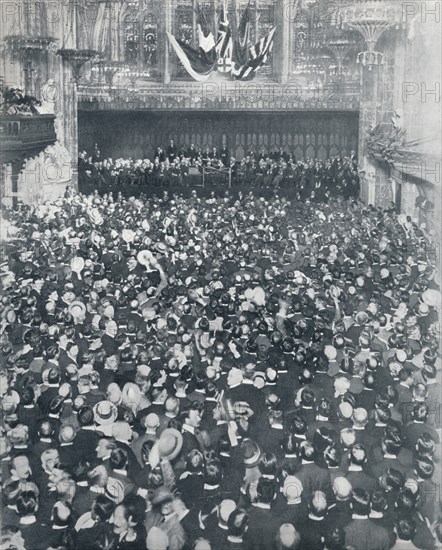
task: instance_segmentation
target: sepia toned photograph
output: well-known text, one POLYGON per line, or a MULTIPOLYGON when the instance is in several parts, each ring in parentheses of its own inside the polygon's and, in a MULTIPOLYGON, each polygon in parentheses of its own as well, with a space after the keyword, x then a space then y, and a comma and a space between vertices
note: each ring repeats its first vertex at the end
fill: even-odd
POLYGON ((441 315, 442 1, 423 0, 0 0, 0 550, 442 550, 441 453, 441 315))

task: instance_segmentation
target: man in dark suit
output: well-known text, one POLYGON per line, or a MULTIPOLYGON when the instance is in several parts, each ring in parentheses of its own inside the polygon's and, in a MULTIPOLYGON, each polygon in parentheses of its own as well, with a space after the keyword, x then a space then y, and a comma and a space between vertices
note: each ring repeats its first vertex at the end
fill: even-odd
POLYGON ((224 146, 221 150, 220 154, 220 158, 224 166, 228 167, 230 164, 230 155, 227 146, 224 146))
POLYGON ((308 550, 322 548, 322 540, 325 536, 328 526, 326 518, 328 508, 326 494, 321 491, 315 491, 311 496, 308 502, 308 508, 309 512, 307 517, 303 524, 301 532, 301 550, 308 550))
POLYGON ((258 481, 256 490, 257 492, 257 497, 248 510, 249 522, 249 527, 244 539, 244 547, 251 550, 266 550, 271 547, 280 524, 279 516, 272 510, 272 505, 276 496, 274 483, 270 480, 262 477, 258 481))
POLYGON ((299 455, 301 459, 301 467, 299 471, 296 475, 300 480, 304 489, 305 497, 308 500, 315 491, 323 491, 326 495, 331 486, 331 479, 329 471, 327 469, 321 468, 315 463, 316 458, 315 454, 315 450, 313 446, 310 442, 305 440, 299 446, 299 455))
POLYGON ((404 442, 403 444, 405 448, 414 451, 416 447, 416 444, 419 439, 424 433, 428 433, 435 443, 438 444, 440 440, 438 432, 431 427, 427 422, 429 414, 427 405, 424 403, 415 403, 412 410, 412 421, 406 425, 403 429, 404 442))
POLYGON ((363 488, 370 492, 376 487, 376 480, 363 469, 367 467, 367 450, 360 444, 355 444, 350 451, 350 462, 346 477, 353 488, 363 488))
POLYGON ((42 522, 37 520, 37 516, 39 507, 39 500, 37 494, 31 491, 25 491, 20 493, 17 499, 16 504, 17 511, 20 517, 20 531, 25 543, 24 546, 36 550, 43 550, 48 548, 47 543, 51 534, 51 528, 49 524, 44 525, 42 522))
POLYGON ((103 434, 95 429, 94 420, 94 413, 92 407, 85 405, 78 411, 77 418, 81 429, 77 433, 74 442, 74 451, 77 453, 83 453, 84 457, 94 461, 96 454, 96 449, 99 441, 103 436, 103 434))
POLYGON ((204 450, 204 442, 201 437, 199 429, 201 425, 202 417, 202 408, 201 404, 194 402, 192 405, 184 410, 181 415, 181 419, 183 423, 182 431, 183 437, 183 445, 181 455, 185 460, 190 451, 194 449, 202 451, 204 450))
POLYGON ((170 163, 173 163, 177 155, 177 149, 174 143, 174 141, 172 138, 169 143, 169 145, 167 149, 167 157, 170 163))
POLYGON ((388 532, 385 528, 369 519, 370 507, 370 494, 364 489, 358 488, 353 490, 350 506, 352 510, 352 519, 349 524, 345 527, 345 545, 356 550, 388 550, 390 546, 390 540, 388 532))
POLYGON ((158 162, 161 163, 165 161, 166 159, 166 155, 162 148, 159 146, 156 151, 154 155, 154 162, 158 162))
POLYGON ((60 370, 55 368, 51 368, 48 374, 48 380, 47 387, 42 392, 37 401, 37 404, 43 415, 45 416, 49 415, 50 409, 50 404, 53 398, 58 395, 60 381, 61 379, 60 370))

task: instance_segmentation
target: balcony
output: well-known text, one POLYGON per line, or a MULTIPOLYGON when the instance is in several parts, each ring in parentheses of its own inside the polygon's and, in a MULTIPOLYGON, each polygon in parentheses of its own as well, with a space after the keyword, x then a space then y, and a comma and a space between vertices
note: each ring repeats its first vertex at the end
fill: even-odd
POLYGON ((56 141, 56 135, 54 125, 55 116, 50 114, 34 115, 17 115, 2 114, 0 117, 0 160, 2 164, 15 162, 19 161, 23 162, 25 159, 34 157, 47 147, 56 141))
POLYGON ((310 110, 359 110, 359 81, 341 79, 337 79, 324 84, 306 86, 295 81, 285 84, 269 81, 234 82, 230 81, 210 81, 203 83, 188 83, 174 82, 167 84, 150 83, 144 86, 132 83, 124 87, 116 86, 109 87, 101 84, 80 84, 78 88, 78 110, 94 111, 107 110, 143 110, 192 111, 196 110, 221 111, 253 111, 257 109, 275 111, 310 110))

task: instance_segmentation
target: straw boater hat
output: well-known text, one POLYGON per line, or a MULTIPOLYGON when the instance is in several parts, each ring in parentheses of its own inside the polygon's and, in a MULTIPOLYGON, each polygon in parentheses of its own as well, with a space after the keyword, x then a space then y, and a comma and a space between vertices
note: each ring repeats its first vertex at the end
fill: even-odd
POLYGON ((159 242, 155 244, 154 249, 156 251, 162 254, 165 254, 167 251, 167 246, 163 243, 159 242))
POLYGON ((117 408, 112 402, 105 400, 99 402, 95 405, 93 409, 95 422, 100 425, 109 425, 116 421, 118 414, 117 408))
POLYGON ((177 430, 173 428, 166 428, 161 434, 158 443, 158 449, 160 457, 166 459, 170 461, 176 458, 179 454, 182 448, 183 442, 183 437, 181 433, 177 430))
POLYGON ((149 265, 153 257, 152 253, 148 250, 141 250, 137 255, 137 260, 141 265, 145 265, 145 266, 149 265))
POLYGON ((85 314, 86 312, 86 307, 84 303, 78 300, 73 300, 69 305, 68 312, 74 317, 79 317, 85 314))

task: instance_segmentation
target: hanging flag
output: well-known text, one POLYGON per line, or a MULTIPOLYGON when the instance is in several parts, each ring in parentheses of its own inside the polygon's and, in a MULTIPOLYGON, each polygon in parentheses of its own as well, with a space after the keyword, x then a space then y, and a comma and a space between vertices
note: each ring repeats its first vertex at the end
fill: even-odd
POLYGON ((216 57, 214 49, 208 52, 204 51, 202 47, 197 49, 191 47, 183 42, 178 40, 171 34, 166 31, 167 36, 174 50, 182 64, 191 77, 200 82, 207 80, 215 66, 216 62, 216 57))
POLYGON ((232 54, 233 44, 231 28, 229 22, 225 5, 224 3, 221 9, 216 45, 216 51, 218 58, 218 71, 225 73, 231 72, 232 67, 232 54))
POLYGON ((276 28, 275 26, 271 31, 248 50, 248 61, 242 65, 235 63, 232 72, 233 76, 237 79, 242 79, 253 78, 256 72, 267 60, 273 48, 273 39, 276 28))
POLYGON ((241 17, 239 25, 237 29, 237 34, 233 51, 233 57, 235 65, 242 66, 248 62, 248 50, 250 46, 251 21, 252 19, 250 5, 248 3, 241 17))
POLYGON ((210 52, 215 46, 215 40, 213 34, 210 29, 205 13, 201 7, 197 4, 197 26, 198 46, 206 52, 210 52))

